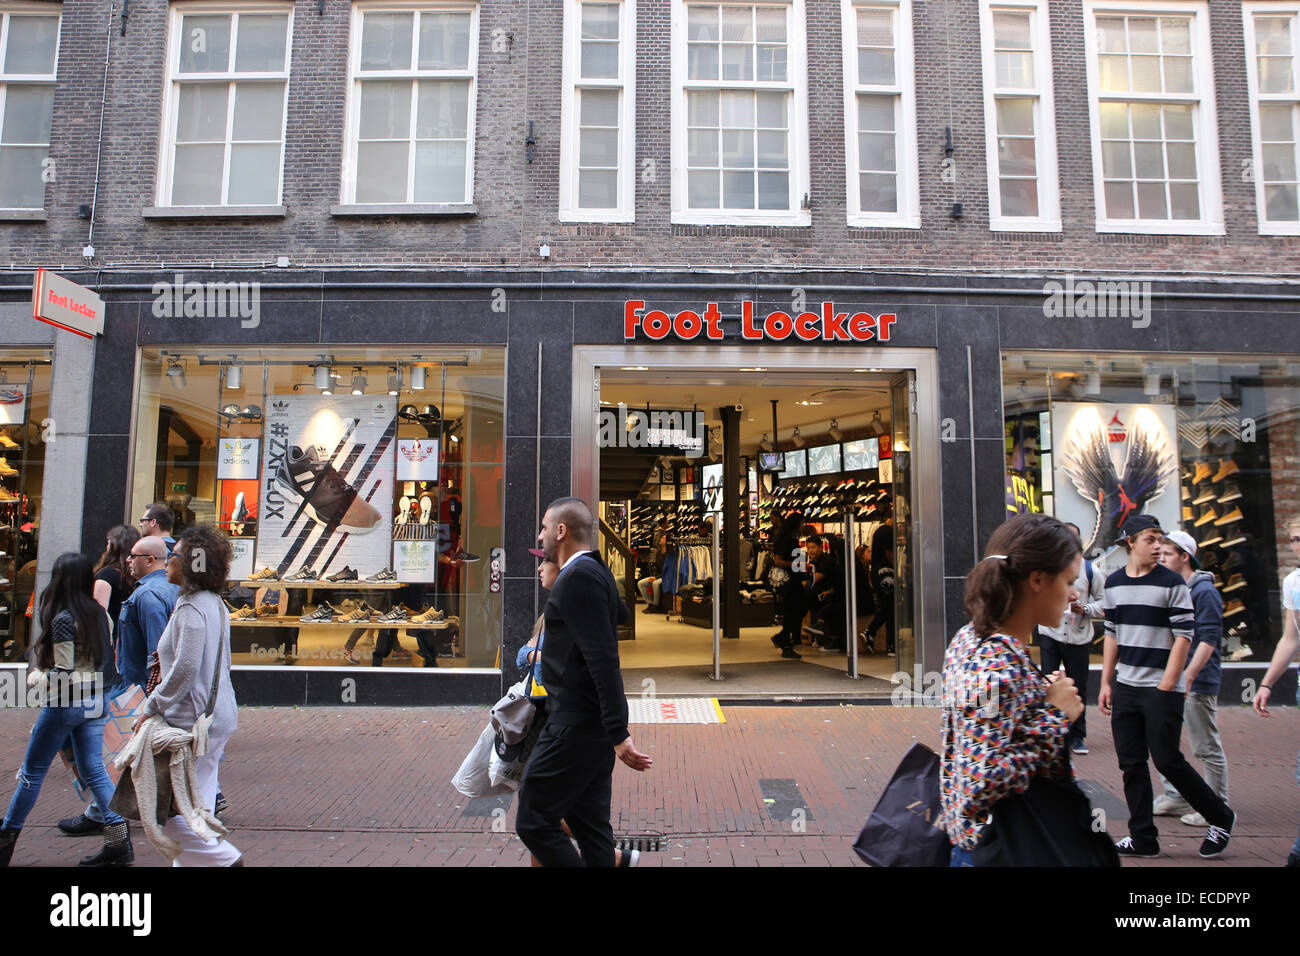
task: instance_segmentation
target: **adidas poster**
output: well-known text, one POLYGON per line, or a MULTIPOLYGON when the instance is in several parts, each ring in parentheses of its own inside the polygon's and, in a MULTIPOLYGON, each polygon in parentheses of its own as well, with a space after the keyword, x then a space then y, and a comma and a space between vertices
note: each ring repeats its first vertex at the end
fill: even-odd
POLYGON ((1043 459, 1050 453, 1056 518, 1079 526, 1085 554, 1104 575, 1125 563, 1128 557, 1117 545, 1120 527, 1132 514, 1152 514, 1167 532, 1181 527, 1175 410, 1168 405, 1055 402, 1052 408, 1050 452, 1039 444, 1043 459))
POLYGON ((391 555, 391 528, 394 485, 395 398, 372 396, 293 396, 274 397, 267 410, 264 440, 263 498, 257 538, 257 563, 289 575, 307 566, 322 578, 349 565, 363 577, 390 565, 391 555))

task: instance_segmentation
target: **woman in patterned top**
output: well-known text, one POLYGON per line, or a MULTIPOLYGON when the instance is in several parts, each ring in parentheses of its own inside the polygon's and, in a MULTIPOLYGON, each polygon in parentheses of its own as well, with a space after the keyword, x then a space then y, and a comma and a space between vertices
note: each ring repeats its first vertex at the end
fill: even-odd
POLYGON ((941 824, 954 844, 952 866, 974 865, 970 852, 978 846, 995 804, 1005 796, 1026 790, 1037 774, 1073 776, 1065 742, 1070 724, 1084 709, 1073 682, 1060 670, 1045 678, 1033 663, 1027 650, 1035 625, 1058 625, 1066 607, 1079 596, 1071 588, 1079 573, 1082 552, 1079 538, 1063 523, 1042 513, 1014 517, 996 529, 985 556, 966 577, 965 606, 973 620, 959 631, 946 652, 943 676, 941 824))

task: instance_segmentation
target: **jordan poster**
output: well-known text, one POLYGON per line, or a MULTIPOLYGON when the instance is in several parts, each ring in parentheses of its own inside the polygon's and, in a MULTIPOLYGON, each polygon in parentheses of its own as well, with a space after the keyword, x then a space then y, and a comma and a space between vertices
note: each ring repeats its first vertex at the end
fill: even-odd
POLYGON ((1124 521, 1134 514, 1152 514, 1166 531, 1180 528, 1175 410, 1169 405, 1087 403, 1055 403, 1052 409, 1053 480, 1056 518, 1079 526, 1086 556, 1107 572, 1125 563, 1126 555, 1116 547, 1124 521))
POLYGON ((389 566, 394 485, 395 399, 387 396, 288 396, 277 396, 268 403, 263 443, 262 498, 257 537, 256 565, 275 569, 288 578, 305 569, 323 578, 350 566, 362 579, 389 566))

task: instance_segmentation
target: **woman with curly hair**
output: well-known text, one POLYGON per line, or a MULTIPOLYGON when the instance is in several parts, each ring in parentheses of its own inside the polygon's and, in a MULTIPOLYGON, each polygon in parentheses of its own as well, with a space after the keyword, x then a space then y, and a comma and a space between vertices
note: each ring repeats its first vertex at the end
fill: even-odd
MULTIPOLYGON (((212 526, 192 527, 182 535, 166 564, 167 579, 180 587, 180 595, 157 648, 161 679, 144 704, 142 720, 161 715, 173 727, 189 731, 206 711, 218 667, 219 671, 217 696, 205 754, 194 761, 201 795, 209 812, 216 808, 218 766, 227 743, 237 727, 237 705, 230 677, 230 641, 229 618, 220 593, 227 579, 231 554, 228 538, 212 526)), ((226 840, 204 840, 194 833, 182 815, 170 817, 163 828, 165 834, 182 845, 174 866, 242 866, 242 856, 236 847, 226 840)))

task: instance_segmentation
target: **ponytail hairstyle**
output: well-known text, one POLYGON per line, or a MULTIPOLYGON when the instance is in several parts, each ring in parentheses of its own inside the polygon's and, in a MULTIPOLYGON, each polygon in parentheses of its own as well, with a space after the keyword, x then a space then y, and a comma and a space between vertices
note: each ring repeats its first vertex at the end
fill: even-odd
POLYGON ((1017 586, 1036 570, 1055 576, 1066 570, 1081 551, 1080 539, 1066 524, 1046 514, 1025 514, 1008 519, 994 532, 987 545, 984 559, 977 563, 966 576, 965 607, 980 639, 992 634, 1014 614, 1017 586))

